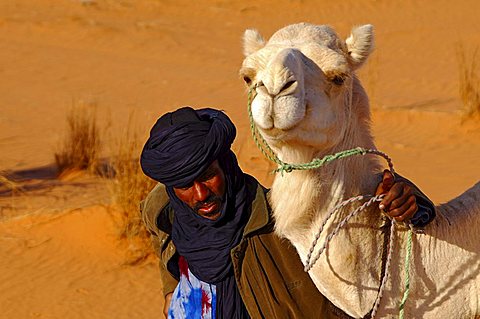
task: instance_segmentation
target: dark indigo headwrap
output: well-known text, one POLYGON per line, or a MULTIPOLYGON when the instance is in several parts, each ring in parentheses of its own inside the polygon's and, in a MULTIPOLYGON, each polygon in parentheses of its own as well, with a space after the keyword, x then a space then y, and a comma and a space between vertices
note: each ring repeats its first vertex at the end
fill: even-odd
POLYGON ((215 159, 229 151, 236 134, 235 126, 223 112, 212 109, 203 109, 195 111, 187 106, 174 112, 168 113, 159 118, 151 130, 150 136, 145 145, 141 155, 141 165, 145 174, 167 186, 178 187, 186 185, 200 175, 215 159))
POLYGON ((183 108, 161 117, 151 130, 150 137, 144 147, 141 157, 142 168, 146 175, 166 185, 171 207, 174 209, 174 219, 172 227, 172 239, 179 254, 185 258, 192 273, 200 280, 217 286, 217 318, 249 318, 235 281, 230 253, 231 249, 240 243, 245 226, 249 218, 251 203, 254 197, 257 183, 253 178, 243 173, 238 165, 235 155, 230 149, 236 133, 234 125, 223 112, 211 109, 194 110, 190 108, 183 108), (217 159, 224 173, 226 186, 220 217, 216 220, 211 220, 201 217, 175 195, 173 187, 181 187, 189 184, 204 172, 217 159))

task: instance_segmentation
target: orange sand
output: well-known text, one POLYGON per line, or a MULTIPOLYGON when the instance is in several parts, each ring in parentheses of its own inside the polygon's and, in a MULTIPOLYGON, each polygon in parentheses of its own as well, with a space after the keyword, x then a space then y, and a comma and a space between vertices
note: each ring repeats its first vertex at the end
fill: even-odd
POLYGON ((443 202, 457 195, 480 179, 480 124, 472 122, 460 125, 456 51, 459 42, 470 50, 480 45, 479 1, 408 2, 404 4, 375 1, 277 1, 261 0, 248 4, 242 1, 79 0, 17 0, 0 2, 0 168, 18 174, 25 189, 17 198, 0 191, 0 318, 161 318, 162 299, 155 263, 132 267, 122 266, 122 248, 115 238, 115 227, 105 208, 110 202, 109 190, 101 179, 83 174, 60 180, 54 178, 53 154, 64 133, 66 111, 75 103, 96 103, 101 123, 112 121, 106 145, 125 127, 128 114, 135 109, 139 131, 143 139, 156 118, 164 112, 183 105, 220 107, 225 110, 237 125, 239 132, 234 148, 238 153, 242 167, 267 184, 271 181, 267 163, 255 148, 249 136, 244 86, 237 74, 242 59, 240 39, 245 28, 256 27, 267 37, 284 25, 301 21, 332 25, 344 38, 354 24, 371 23, 376 27, 376 51, 359 74, 371 97, 373 108, 373 129, 378 147, 392 157, 398 171, 413 180, 436 202, 443 202))

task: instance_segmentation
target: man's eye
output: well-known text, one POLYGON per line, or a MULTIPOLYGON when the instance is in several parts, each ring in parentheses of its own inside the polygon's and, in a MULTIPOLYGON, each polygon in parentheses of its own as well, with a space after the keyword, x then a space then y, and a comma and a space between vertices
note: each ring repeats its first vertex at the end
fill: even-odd
POLYGON ((210 173, 212 174, 209 174, 205 176, 205 180, 208 180, 213 178, 216 174, 214 173, 210 173))
POLYGON ((216 174, 216 172, 208 172, 206 173, 198 179, 200 179, 202 181, 207 181, 213 178, 216 174))

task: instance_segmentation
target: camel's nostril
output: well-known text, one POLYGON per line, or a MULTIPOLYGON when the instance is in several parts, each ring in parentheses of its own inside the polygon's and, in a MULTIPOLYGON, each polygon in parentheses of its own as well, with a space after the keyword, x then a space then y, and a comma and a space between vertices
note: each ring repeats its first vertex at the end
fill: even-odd
POLYGON ((248 85, 250 85, 252 81, 250 77, 246 76, 243 77, 244 82, 248 85))

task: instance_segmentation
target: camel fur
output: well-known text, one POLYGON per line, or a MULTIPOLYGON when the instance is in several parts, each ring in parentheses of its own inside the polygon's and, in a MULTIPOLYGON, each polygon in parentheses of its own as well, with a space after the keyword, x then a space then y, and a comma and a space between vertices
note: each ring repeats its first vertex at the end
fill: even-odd
MULTIPOLYGON (((262 135, 281 160, 290 163, 305 163, 328 154, 357 147, 376 148, 370 129, 370 114, 368 98, 355 72, 367 59, 373 48, 373 26, 365 25, 354 28, 345 42, 329 26, 300 23, 280 29, 266 42, 257 30, 246 30, 244 37, 244 52, 246 57, 239 72, 249 87, 257 91, 251 105, 254 121, 262 135)), ((425 234, 414 234, 410 294, 405 310, 405 318, 475 318, 480 316, 480 242, 476 234, 480 226, 480 182, 468 191, 447 203, 436 207, 437 218, 425 228, 425 234)), ((340 159, 314 171, 296 171, 275 177, 269 199, 274 215, 277 233, 292 242, 304 264, 311 244, 328 210, 347 198, 362 194, 372 194, 381 178, 382 164, 373 154, 340 159)), ((360 319, 371 310, 380 283, 381 261, 384 238, 382 228, 384 217, 377 207, 372 207, 353 220, 334 238, 329 247, 309 273, 320 292, 350 316, 360 319)), ((394 318, 398 316, 398 309, 404 289, 404 264, 407 227, 399 224, 396 229, 393 260, 388 282, 377 316, 381 318, 394 318)), ((326 229, 329 233, 339 220, 357 206, 353 205, 343 211, 327 224, 326 229)))

